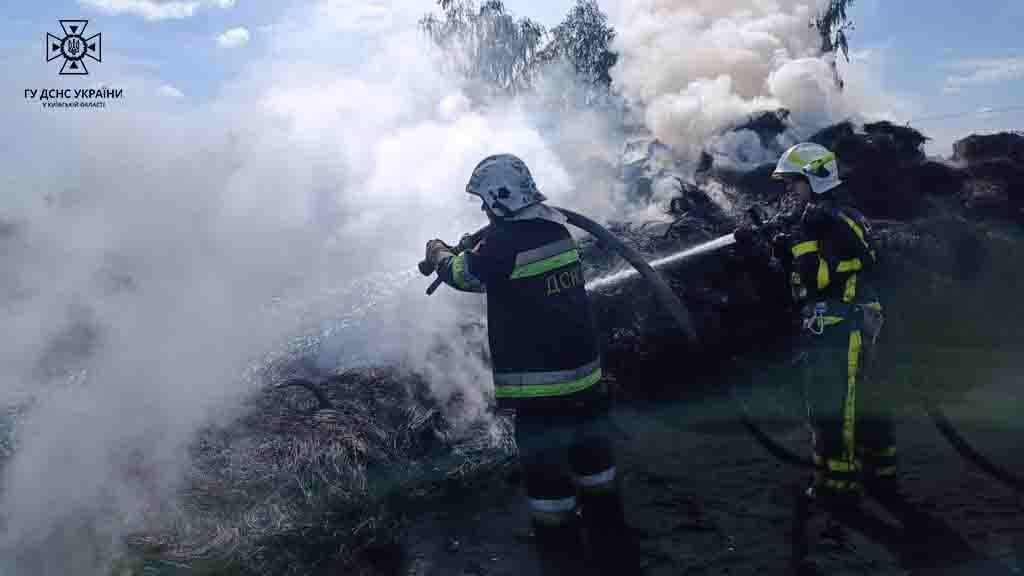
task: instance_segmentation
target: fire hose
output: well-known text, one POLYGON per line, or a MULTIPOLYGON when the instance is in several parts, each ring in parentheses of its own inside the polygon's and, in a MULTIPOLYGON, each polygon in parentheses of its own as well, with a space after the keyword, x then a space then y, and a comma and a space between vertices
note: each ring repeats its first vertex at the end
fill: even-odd
MULTIPOLYGON (((596 222, 571 210, 555 208, 565 215, 569 223, 591 234, 602 243, 611 247, 634 267, 650 286, 659 302, 665 307, 684 333, 691 344, 697 344, 697 336, 688 309, 662 277, 644 258, 639 252, 627 245, 596 222)), ((475 244, 488 231, 488 226, 470 235, 464 236, 455 249, 460 252, 475 244)), ((428 275, 434 272, 433 268, 427 261, 421 261, 418 266, 421 274, 428 275)), ((437 277, 427 290, 429 296, 442 281, 437 277)))
MULTIPOLYGON (((658 301, 665 307, 684 333, 691 344, 697 344, 697 335, 687 308, 655 268, 679 264, 693 257, 715 251, 735 243, 735 238, 730 234, 706 243, 697 249, 693 249, 648 263, 639 252, 627 245, 599 224, 582 215, 566 209, 555 208, 567 217, 569 223, 589 233, 624 258, 649 285, 658 301)), ((921 397, 920 402, 927 415, 940 434, 960 456, 977 467, 986 474, 1019 494, 1024 494, 1024 480, 988 459, 970 444, 955 428, 939 406, 921 397)), ((736 408, 741 424, 766 451, 781 462, 800 468, 810 469, 819 468, 810 460, 800 456, 774 439, 756 424, 747 406, 729 385, 729 395, 736 408)), ((475 245, 489 230, 489 226, 463 238, 455 249, 460 252, 475 245)), ((771 228, 776 219, 766 223, 755 213, 751 213, 757 227, 771 228)), ((419 263, 419 271, 426 276, 434 272, 429 263, 423 261, 419 263)), ((433 293, 442 281, 438 276, 426 291, 428 295, 433 293)), ((621 272, 615 280, 621 280, 635 275, 621 272)), ((601 279, 594 284, 609 284, 608 279, 601 279)))
POLYGON ((1018 494, 1024 494, 1024 480, 987 458, 971 445, 954 427, 947 416, 937 405, 922 396, 921 404, 930 420, 939 432, 962 458, 972 463, 990 477, 1000 482, 1018 494))

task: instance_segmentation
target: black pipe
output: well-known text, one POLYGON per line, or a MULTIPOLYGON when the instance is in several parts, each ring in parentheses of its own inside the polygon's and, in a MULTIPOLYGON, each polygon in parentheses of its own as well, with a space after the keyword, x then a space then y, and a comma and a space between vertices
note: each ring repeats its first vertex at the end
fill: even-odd
MULTIPOLYGON (((937 405, 922 397, 919 401, 929 419, 940 434, 960 456, 975 466, 984 473, 1018 494, 1024 494, 1024 480, 1007 469, 992 461, 971 445, 969 441, 957 430, 943 410, 937 405)), ((729 393, 737 409, 741 424, 766 451, 781 462, 800 468, 811 469, 819 467, 810 461, 797 455, 771 437, 756 425, 746 406, 738 396, 730 383, 729 393)))
MULTIPOLYGON (((692 343, 696 338, 688 312, 658 273, 653 270, 640 255, 598 224, 582 216, 565 209, 559 209, 575 225, 589 232, 602 241, 613 247, 643 275, 661 301, 670 311, 682 330, 689 336, 692 343)), ((1024 482, 1006 470, 993 463, 978 452, 957 432, 941 410, 922 397, 922 404, 935 426, 961 456, 1018 493, 1024 492, 1024 482)), ((797 455, 779 443, 755 424, 745 404, 738 396, 730 382, 729 393, 738 411, 741 424, 769 454, 786 464, 805 469, 820 468, 811 461, 797 455)), ((970 559, 977 559, 976 555, 970 547, 958 539, 970 559)), ((888 544, 900 541, 896 536, 882 539, 888 544)))
POLYGON ((737 411, 741 424, 762 447, 771 455, 782 462, 798 468, 810 469, 819 468, 811 460, 801 457, 774 439, 767 433, 756 425, 745 403, 739 398, 731 381, 728 386, 729 395, 737 411))
MULTIPOLYGON (((975 449, 963 435, 959 433, 941 408, 922 397, 920 402, 926 414, 941 435, 960 456, 978 468, 987 475, 1019 494, 1024 494, 1024 480, 991 460, 975 449)), ((812 462, 797 455, 773 439, 755 424, 745 404, 739 399, 730 384, 729 392, 737 408, 742 425, 767 452, 784 463, 800 468, 812 469, 817 467, 812 462)))
POLYGON ((646 261, 641 254, 612 234, 599 224, 586 217, 567 209, 555 208, 565 215, 569 223, 584 230, 594 236, 603 243, 612 247, 615 251, 632 265, 647 281, 657 298, 675 320, 691 344, 697 344, 697 335, 689 313, 685 306, 660 275, 646 261))
POLYGON ((955 428, 940 407, 932 403, 927 398, 921 397, 921 404, 929 418, 939 432, 951 445, 959 455, 976 466, 988 475, 1019 494, 1024 494, 1024 479, 1019 478, 1009 471, 993 462, 976 450, 955 428))

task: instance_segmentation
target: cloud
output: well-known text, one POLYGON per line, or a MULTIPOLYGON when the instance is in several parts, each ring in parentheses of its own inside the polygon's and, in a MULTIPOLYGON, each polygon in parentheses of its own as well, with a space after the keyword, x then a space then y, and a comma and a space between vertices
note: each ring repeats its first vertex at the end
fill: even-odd
POLYGON ((249 31, 243 27, 237 27, 226 31, 217 37, 218 44, 223 48, 235 48, 248 43, 250 36, 249 31))
POLYGON ((206 4, 212 4, 223 9, 232 8, 235 4, 235 0, 79 0, 79 4, 113 14, 130 14, 142 17, 148 21, 154 21, 180 19, 192 17, 200 6, 206 4))
POLYGON ((161 95, 176 99, 184 98, 184 94, 178 89, 173 86, 169 85, 162 85, 158 90, 161 95))
POLYGON ((238 48, 239 46, 243 46, 249 42, 249 31, 244 28, 232 28, 217 37, 217 44, 219 44, 221 48, 238 48))
POLYGON ((1000 83, 1024 78, 1024 57, 1009 57, 1005 58, 965 59, 949 63, 947 67, 960 72, 949 76, 945 80, 943 92, 947 94, 959 94, 963 88, 979 85, 1000 83))

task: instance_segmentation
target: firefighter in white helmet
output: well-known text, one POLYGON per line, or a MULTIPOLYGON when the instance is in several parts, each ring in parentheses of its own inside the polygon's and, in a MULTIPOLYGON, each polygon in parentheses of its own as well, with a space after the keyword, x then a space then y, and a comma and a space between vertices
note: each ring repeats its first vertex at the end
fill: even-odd
POLYGON ((490 355, 498 407, 516 409, 516 436, 524 477, 527 502, 543 570, 545 575, 600 574, 637 574, 640 562, 626 527, 618 490, 619 480, 608 431, 609 394, 603 374, 591 305, 585 288, 579 252, 561 213, 547 206, 524 161, 510 154, 500 154, 483 159, 473 171, 465 192, 478 197, 492 224, 477 245, 452 249, 439 240, 428 241, 426 260, 446 283, 461 291, 486 292, 490 355), (578 518, 583 517, 594 567, 587 569, 578 518))

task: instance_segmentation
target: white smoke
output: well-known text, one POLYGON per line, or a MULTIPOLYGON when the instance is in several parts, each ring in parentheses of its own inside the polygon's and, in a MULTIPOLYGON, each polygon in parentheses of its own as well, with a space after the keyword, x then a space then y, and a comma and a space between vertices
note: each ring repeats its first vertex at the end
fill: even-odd
MULTIPOLYGON (((318 361, 329 370, 346 357, 405 365, 426 375, 440 399, 459 393, 469 402, 470 417, 481 408, 491 379, 477 352, 484 337, 452 338, 458 323, 482 316, 482 297, 441 291, 430 299, 422 293, 428 281, 413 271, 429 238, 452 240, 487 223, 477 204, 469 202, 463 190, 473 165, 489 153, 514 152, 524 159, 553 203, 582 197, 610 213, 617 203, 585 189, 568 165, 577 162, 573 143, 603 141, 607 136, 575 113, 542 114, 532 103, 512 101, 484 107, 470 101, 459 79, 441 73, 414 22, 425 6, 413 1, 388 4, 325 0, 292 13, 269 33, 270 47, 210 102, 189 107, 160 96, 162 82, 133 75, 110 58, 93 75, 126 95, 103 110, 47 110, 28 100, 0 110, 9 141, 19 143, 2 172, 5 193, 0 201, 0 291, 0 405, 29 405, 18 425, 16 451, 3 465, 0 493, 0 571, 7 573, 104 573, 110 544, 145 524, 149 514, 173 498, 188 462, 187 449, 201 427, 233 417, 232 409, 262 384, 246 369, 302 332, 326 335, 318 361), (439 339, 455 346, 450 356, 440 358, 434 351, 439 339)), ((26 48, 5 61, 4 94, 56 83, 38 70, 35 51, 26 48)))
MULTIPOLYGON (((26 405, 14 454, 3 464, 0 497, 0 571, 7 573, 104 573, 107 546, 85 538, 84 525, 116 542, 173 495, 187 464, 187 447, 203 426, 230 418, 243 397, 259 390, 246 369, 300 332, 324 335, 319 363, 330 370, 346 357, 407 365, 427 376, 439 399, 461 394, 478 411, 491 381, 476 352, 484 335, 452 339, 457 323, 482 317, 482 298, 441 290, 430 299, 422 293, 427 281, 413 270, 427 238, 453 239, 486 223, 479 207, 462 192, 473 165, 489 153, 512 152, 524 158, 551 204, 570 206, 596 218, 624 216, 625 201, 607 168, 619 149, 621 119, 586 107, 591 94, 551 71, 533 97, 481 106, 459 80, 441 71, 414 25, 425 5, 409 0, 391 3, 323 0, 301 8, 267 30, 268 49, 206 103, 160 97, 163 83, 119 68, 111 56, 92 75, 125 92, 125 100, 100 111, 45 110, 30 101, 0 108, 8 142, 16 142, 0 175, 0 406, 26 405), (447 358, 434 354, 439 339, 456 347, 447 358)), ((614 78, 626 95, 643 105, 650 130, 680 151, 692 154, 722 127, 761 107, 788 106, 802 119, 840 110, 823 62, 813 58, 814 36, 806 27, 811 9, 797 2, 628 3, 619 29, 622 59, 614 78)), ((4 56, 3 94, 56 85, 32 47, 4 56)), ((734 144, 755 154, 748 136, 734 144)))
POLYGON ((627 98, 644 109, 645 122, 654 135, 694 162, 705 148, 712 148, 732 157, 763 161, 767 156, 754 149, 752 134, 721 136, 722 131, 738 124, 757 112, 783 108, 789 109, 792 132, 782 144, 808 135, 816 129, 850 117, 886 117, 898 114, 901 104, 879 90, 877 79, 862 54, 854 54, 850 64, 839 62, 840 72, 849 77, 851 89, 839 90, 831 64, 832 56, 819 56, 820 38, 811 24, 819 9, 818 3, 812 0, 622 0, 617 26, 620 58, 612 74, 615 83, 627 98))

